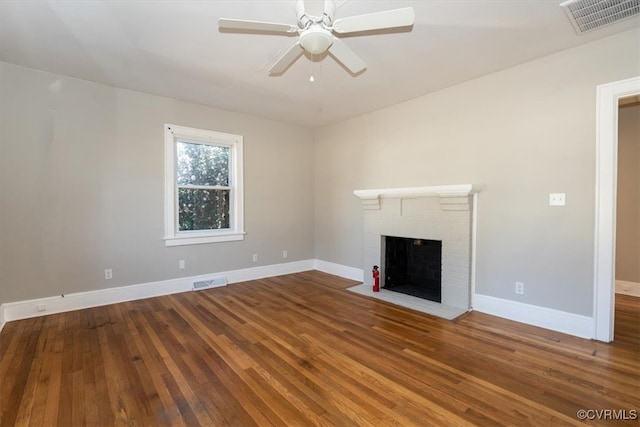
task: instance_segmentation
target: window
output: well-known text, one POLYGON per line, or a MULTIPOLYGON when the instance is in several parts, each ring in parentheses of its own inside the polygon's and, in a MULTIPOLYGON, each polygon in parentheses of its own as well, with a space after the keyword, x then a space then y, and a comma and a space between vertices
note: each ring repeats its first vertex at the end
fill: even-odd
POLYGON ((242 150, 242 136, 166 124, 165 129, 165 246, 172 246, 242 240, 244 236, 243 223, 242 150))

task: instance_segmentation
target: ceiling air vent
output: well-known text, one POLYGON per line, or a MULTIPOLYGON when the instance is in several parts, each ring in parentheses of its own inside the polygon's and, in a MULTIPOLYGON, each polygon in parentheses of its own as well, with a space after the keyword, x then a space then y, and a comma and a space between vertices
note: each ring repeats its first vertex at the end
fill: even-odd
POLYGON ((559 5, 564 9, 576 32, 580 34, 639 15, 640 11, 640 0, 569 0, 559 5))

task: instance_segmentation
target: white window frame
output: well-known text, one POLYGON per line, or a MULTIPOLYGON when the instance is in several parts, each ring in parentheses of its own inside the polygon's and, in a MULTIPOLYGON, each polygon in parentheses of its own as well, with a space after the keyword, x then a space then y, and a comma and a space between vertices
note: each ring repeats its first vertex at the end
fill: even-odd
POLYGON ((168 124, 165 125, 165 246, 175 246, 222 242, 244 240, 243 181, 243 136, 168 124), (221 145, 230 147, 229 184, 231 188, 230 197, 230 229, 214 230, 180 231, 178 225, 178 201, 176 176, 177 162, 177 141, 184 139, 211 145, 221 145))

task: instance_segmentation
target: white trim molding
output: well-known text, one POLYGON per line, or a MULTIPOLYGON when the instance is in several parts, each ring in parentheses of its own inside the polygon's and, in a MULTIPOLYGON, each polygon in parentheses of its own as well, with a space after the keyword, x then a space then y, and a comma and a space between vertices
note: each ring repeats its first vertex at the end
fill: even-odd
POLYGON ((0 326, 4 326, 5 322, 70 311, 153 297, 191 291, 195 281, 208 280, 214 277, 226 277, 228 283, 235 283, 307 271, 314 269, 314 259, 301 261, 222 272, 216 272, 211 274, 185 277, 167 280, 85 292, 7 303, 0 305, 0 326), (39 311, 43 306, 45 310, 39 311))
POLYGON ((609 342, 613 340, 614 332, 615 253, 615 234, 617 171, 618 103, 620 98, 640 94, 640 76, 628 79, 598 86, 596 104, 596 172, 594 252, 594 329, 591 337, 600 341, 609 342))
POLYGON ((165 246, 176 246, 244 240, 244 216, 243 169, 243 136, 168 124, 165 124, 165 234, 164 238, 165 246), (193 144, 210 145, 229 148, 229 169, 228 174, 229 182, 223 186, 208 185, 203 187, 191 186, 193 188, 214 189, 221 189, 229 191, 230 196, 228 213, 230 222, 228 229, 180 231, 178 224, 178 187, 176 179, 177 169, 177 158, 176 145, 182 142, 193 144))
POLYGON ((315 259, 314 262, 314 269, 323 272, 341 277, 352 280, 363 282, 364 278, 364 271, 361 269, 338 264, 322 260, 315 259))
POLYGON ((640 297, 640 283, 628 281, 616 280, 615 283, 615 290, 616 294, 620 294, 632 296, 636 297, 640 297))
MULTIPOLYGON (((40 316, 159 296, 191 291, 194 281, 210 279, 214 277, 226 277, 229 284, 312 270, 317 270, 349 279, 363 282, 364 270, 317 259, 310 259, 301 261, 223 272, 217 272, 207 275, 192 276, 161 281, 71 294, 2 304, 0 308, 0 332, 6 322, 40 316), (37 311, 40 305, 46 305, 46 311, 37 311)), ((528 324, 584 338, 590 338, 593 327, 593 318, 537 306, 530 305, 479 294, 473 294, 474 305, 473 310, 519 322, 528 324)))
POLYGON ((586 316, 561 311, 544 307, 537 306, 480 294, 475 294, 473 298, 474 304, 473 310, 511 320, 587 339, 592 338, 593 326, 593 318, 586 316))
POLYGON ((473 190, 472 184, 462 184, 460 185, 426 186, 418 187, 389 188, 383 189, 374 189, 354 190, 353 194, 362 200, 363 209, 380 209, 380 198, 384 197, 399 198, 410 198, 436 196, 443 199, 447 198, 464 197, 469 196, 473 190))
POLYGON ((477 216, 478 208, 478 193, 474 193, 472 197, 473 199, 472 221, 471 226, 471 264, 470 287, 470 307, 473 307, 474 303, 474 297, 476 293, 476 284, 477 266, 476 262, 477 258, 477 244, 478 214, 477 216))

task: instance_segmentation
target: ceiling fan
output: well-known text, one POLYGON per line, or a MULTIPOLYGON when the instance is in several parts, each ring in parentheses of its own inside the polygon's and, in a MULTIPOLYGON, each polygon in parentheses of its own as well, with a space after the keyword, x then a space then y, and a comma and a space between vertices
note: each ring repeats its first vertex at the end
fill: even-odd
POLYGON ((312 55, 320 55, 328 51, 334 58, 345 66, 351 73, 356 74, 366 69, 366 63, 334 34, 340 35, 377 30, 410 26, 414 24, 414 10, 410 7, 347 17, 334 20, 335 4, 333 0, 325 0, 323 12, 319 17, 305 13, 305 1, 298 0, 296 4, 297 25, 257 21, 220 18, 218 21, 219 29, 234 30, 238 31, 279 33, 287 35, 298 33, 298 39, 269 69, 270 74, 279 75, 285 72, 305 50, 312 55))

